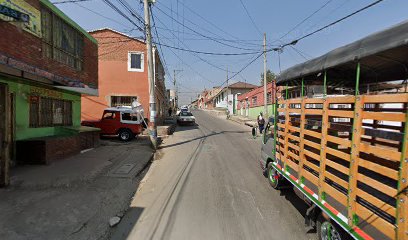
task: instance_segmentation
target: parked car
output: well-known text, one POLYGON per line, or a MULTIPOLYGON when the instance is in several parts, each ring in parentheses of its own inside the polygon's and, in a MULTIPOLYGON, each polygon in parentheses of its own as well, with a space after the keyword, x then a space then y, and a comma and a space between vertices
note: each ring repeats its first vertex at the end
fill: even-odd
POLYGON ((181 111, 177 116, 177 121, 178 125, 187 124, 195 125, 195 118, 191 112, 183 111, 181 111))
POLYGON ((129 141, 142 132, 144 128, 142 115, 135 115, 133 111, 129 108, 121 107, 116 108, 108 108, 104 110, 101 120, 93 121, 83 121, 80 125, 99 128, 101 129, 101 135, 117 135, 121 141, 129 141))

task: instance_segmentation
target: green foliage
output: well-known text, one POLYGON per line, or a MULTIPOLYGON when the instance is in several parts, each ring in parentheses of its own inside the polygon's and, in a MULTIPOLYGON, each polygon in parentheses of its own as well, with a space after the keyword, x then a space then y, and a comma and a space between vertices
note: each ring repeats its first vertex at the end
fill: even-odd
MULTIPOLYGON (((267 83, 269 83, 276 79, 276 74, 270 70, 268 68, 266 76, 267 80, 267 83)), ((261 73, 260 85, 263 85, 264 83, 264 75, 265 74, 261 73)))

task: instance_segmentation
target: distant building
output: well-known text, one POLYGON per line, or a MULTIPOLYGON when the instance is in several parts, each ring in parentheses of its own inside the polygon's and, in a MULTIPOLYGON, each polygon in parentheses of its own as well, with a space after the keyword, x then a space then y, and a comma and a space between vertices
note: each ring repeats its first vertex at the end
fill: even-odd
MULTIPOLYGON (((137 98, 144 108, 145 118, 150 119, 149 104, 149 91, 146 43, 143 40, 135 38, 108 28, 105 28, 89 32, 99 43, 98 53, 99 59, 99 96, 84 96, 82 99, 82 120, 91 120, 100 119, 104 109, 109 107, 126 106, 130 106, 133 98, 137 98)), ((166 115, 168 103, 166 99, 165 80, 165 74, 161 59, 156 48, 153 48, 153 56, 154 74, 157 121, 161 123, 166 115)))
POLYGON ((258 86, 251 84, 243 82, 237 82, 221 89, 214 97, 213 99, 213 103, 214 107, 228 109, 230 112, 235 114, 235 111, 237 103, 238 96, 248 92, 258 87, 258 86))
POLYGON ((7 185, 7 170, 9 165, 15 164, 15 160, 27 162, 46 163, 52 159, 63 157, 80 152, 81 147, 79 136, 81 130, 80 125, 81 94, 88 95, 98 95, 98 85, 97 41, 90 35, 47 0, 35 0, 25 1, 9 0, 0 1, 0 5, 4 11, 0 13, 0 143, 0 185, 7 185), (37 145, 32 144, 35 140, 37 145))

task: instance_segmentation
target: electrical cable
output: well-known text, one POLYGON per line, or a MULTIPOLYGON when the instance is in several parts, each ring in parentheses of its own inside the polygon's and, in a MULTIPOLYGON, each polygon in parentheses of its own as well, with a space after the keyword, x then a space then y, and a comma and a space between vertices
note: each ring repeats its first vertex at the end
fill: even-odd
POLYGON ((82 2, 93 1, 91 0, 68 0, 64 1, 54 2, 51 3, 55 5, 59 4, 72 3, 77 3, 82 2))
POLYGON ((257 26, 254 21, 245 5, 242 0, 239 0, 247 15, 252 23, 254 27, 258 32, 260 35, 264 35, 262 33, 257 26))
POLYGON ((189 11, 203 20, 221 32, 235 39, 236 40, 228 39, 219 39, 217 40, 222 40, 224 41, 240 43, 245 44, 258 46, 262 46, 262 44, 258 43, 260 44, 250 43, 251 42, 262 42, 262 40, 242 40, 231 34, 222 29, 215 24, 210 21, 209 20, 198 13, 196 12, 185 4, 181 3, 184 7, 188 9, 189 11))
POLYGON ((320 7, 311 14, 296 25, 285 34, 278 39, 280 40, 285 37, 293 31, 298 27, 308 20, 321 10, 329 4, 329 3, 333 1, 334 0, 329 0, 326 2, 320 7))
MULTIPOLYGON (((291 42, 284 44, 280 46, 281 49, 287 46, 294 45, 298 43, 300 41, 317 33, 324 30, 325 29, 332 26, 349 18, 363 11, 376 5, 380 3, 385 0, 378 0, 374 2, 349 14, 343 17, 324 26, 318 29, 303 36, 291 41, 291 42)), ((273 48, 266 51, 268 52, 277 50, 277 48, 273 48)))
POLYGON ((124 13, 111 2, 108 0, 104 0, 102 1, 106 4, 112 9, 127 20, 131 23, 139 30, 142 32, 144 32, 144 28, 142 28, 138 25, 124 13))
MULTIPOLYGON (((173 18, 174 21, 185 28, 203 37, 218 43, 222 45, 237 49, 253 51, 254 49, 243 48, 231 45, 218 40, 203 34, 191 28, 186 25, 185 25, 176 19, 173 18)), ((157 5, 156 8, 157 9, 162 13, 168 17, 171 18, 173 17, 171 16, 165 12, 160 8, 157 5)))

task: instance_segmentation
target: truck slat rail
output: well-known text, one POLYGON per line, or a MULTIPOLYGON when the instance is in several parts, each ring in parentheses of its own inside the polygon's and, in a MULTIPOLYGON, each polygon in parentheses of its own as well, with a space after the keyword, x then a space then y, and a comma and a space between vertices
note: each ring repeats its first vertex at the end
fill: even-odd
POLYGON ((279 122, 277 132, 278 141, 276 155, 276 165, 289 177, 291 181, 299 185, 310 197, 315 199, 332 212, 339 223, 352 227, 358 233, 361 229, 372 228, 391 239, 394 239, 396 228, 402 228, 408 231, 407 224, 396 219, 407 219, 407 205, 402 204, 396 209, 396 201, 407 203, 407 184, 401 179, 407 179, 406 159, 408 142, 406 134, 408 94, 370 95, 319 98, 314 99, 302 98, 278 101, 279 122), (391 112, 386 108, 380 106, 395 105, 391 112), (348 105, 350 108, 333 108, 337 105, 348 105))
MULTIPOLYGON (((276 79, 275 96, 282 96, 275 99, 275 105, 272 153, 264 153, 265 168, 272 164, 277 171, 349 234, 356 239, 408 240, 408 111, 408 20, 397 25, 371 35, 342 47, 333 50, 321 56, 292 67, 282 72, 276 79)), ((268 140, 263 145, 268 146, 268 140)))

